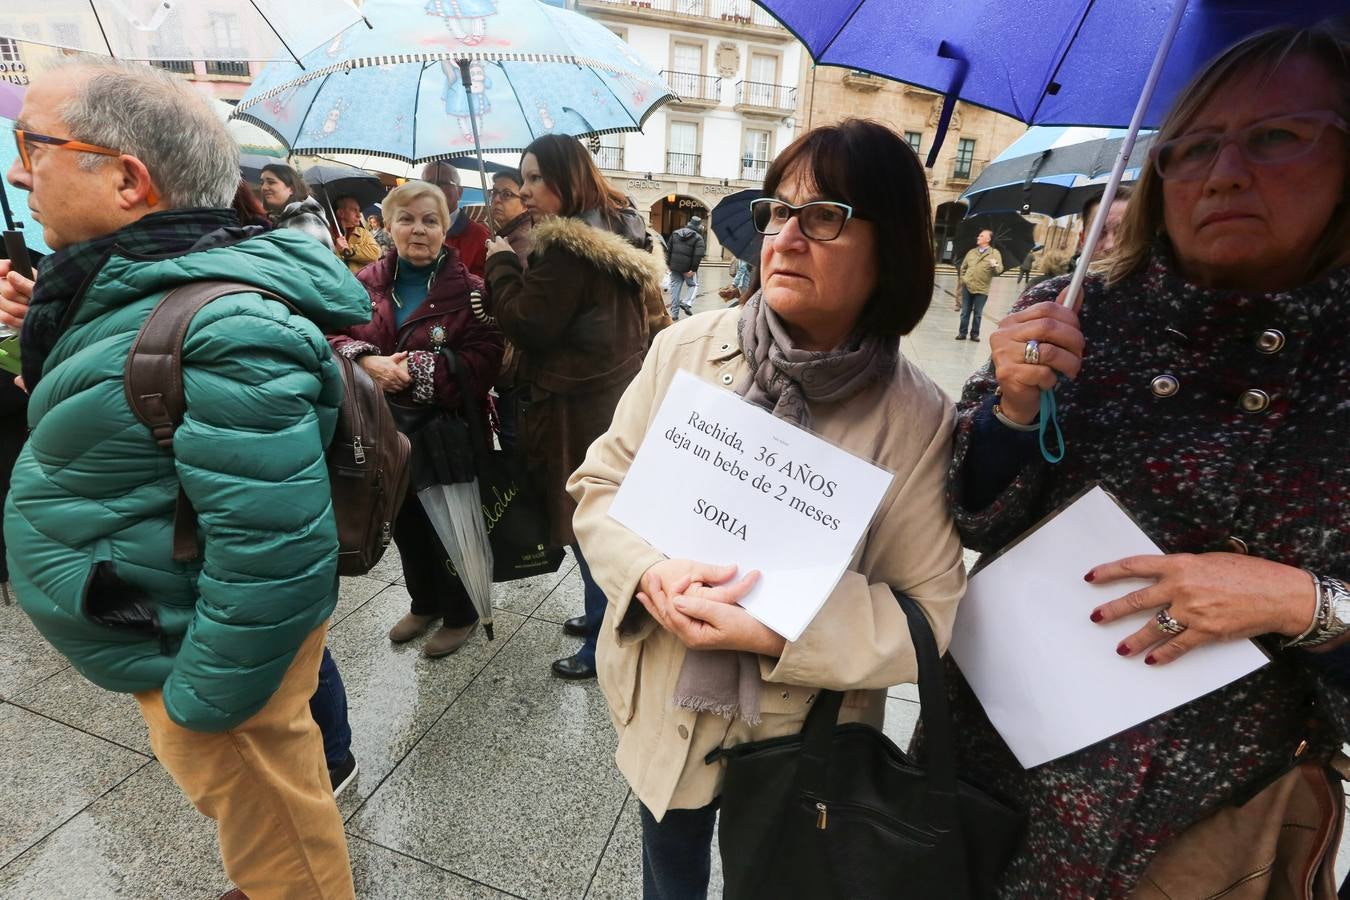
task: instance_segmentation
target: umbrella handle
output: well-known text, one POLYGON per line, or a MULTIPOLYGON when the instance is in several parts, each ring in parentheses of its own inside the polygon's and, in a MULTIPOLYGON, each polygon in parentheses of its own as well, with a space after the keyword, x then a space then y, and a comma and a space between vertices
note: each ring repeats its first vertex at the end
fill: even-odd
POLYGON ((1145 115, 1187 7, 1187 0, 1176 0, 1175 6, 1134 111, 1128 130, 1122 142, 1095 216, 1089 228, 1074 276, 1062 301, 1066 306, 1073 307, 1081 291, 1088 267, 1098 243, 1129 159, 1132 154, 1145 115))
POLYGON ((497 233, 496 225, 490 212, 488 184, 484 163, 478 124, 478 116, 475 110, 472 88, 472 76, 470 68, 470 60, 460 58, 457 62, 460 73, 460 79, 466 94, 472 132, 474 140, 480 179, 480 183, 485 203, 488 207, 490 213, 487 217, 490 234, 495 237, 497 233))
MULTIPOLYGON (((1133 114, 1129 128, 1122 143, 1096 213, 1085 240, 1078 264, 1068 289, 1064 293, 1062 303, 1072 309, 1082 288, 1092 256, 1099 240, 1130 156, 1132 152, 1147 109, 1187 7, 1187 0, 1176 0, 1176 4, 1133 114)), ((1058 420, 1053 388, 1041 391, 1039 427, 1040 447, 1043 458, 1052 464, 1062 461, 1066 448, 1058 420), (1058 446, 1057 452, 1047 446, 1047 434, 1052 434, 1058 446)))

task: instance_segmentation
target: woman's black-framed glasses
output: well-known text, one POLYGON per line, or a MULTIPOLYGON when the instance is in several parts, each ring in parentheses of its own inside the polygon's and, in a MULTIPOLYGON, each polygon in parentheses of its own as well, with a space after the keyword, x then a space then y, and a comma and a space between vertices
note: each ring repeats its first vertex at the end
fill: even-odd
POLYGON ((1346 120, 1331 110, 1315 110, 1266 118, 1233 132, 1187 134, 1151 147, 1150 154, 1158 174, 1167 180, 1192 180, 1206 177, 1223 149, 1230 143, 1235 144, 1247 162, 1253 164, 1276 164, 1292 161, 1310 153, 1330 126, 1350 133, 1346 120))
POLYGON ((30 142, 80 152, 86 152, 115 157, 122 155, 119 151, 70 139, 64 139, 15 128, 13 131, 20 160, 25 171, 31 171, 32 167, 29 149, 30 142))
POLYGON ((751 202, 752 221, 757 231, 765 235, 775 235, 781 232, 790 218, 797 216, 802 234, 809 239, 821 242, 833 241, 838 237, 849 220, 854 217, 853 206, 833 201, 812 201, 798 206, 773 198, 759 198, 751 202))
POLYGON ((519 198, 519 194, 511 190, 502 188, 498 188, 489 190, 489 197, 494 200, 499 199, 507 201, 513 198, 519 198))

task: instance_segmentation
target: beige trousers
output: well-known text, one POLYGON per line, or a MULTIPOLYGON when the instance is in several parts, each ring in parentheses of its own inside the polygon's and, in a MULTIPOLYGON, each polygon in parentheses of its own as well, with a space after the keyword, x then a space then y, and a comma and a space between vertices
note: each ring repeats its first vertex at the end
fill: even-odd
POLYGON ((252 900, 290 900, 297 897, 318 900, 351 900, 354 891, 342 819, 337 809, 328 776, 320 731, 310 714, 309 699, 316 690, 327 625, 309 633, 274 695, 258 713, 233 729, 217 733, 195 732, 177 725, 167 716, 160 689, 136 694, 155 755, 199 811, 217 822, 220 849, 227 876, 252 900))

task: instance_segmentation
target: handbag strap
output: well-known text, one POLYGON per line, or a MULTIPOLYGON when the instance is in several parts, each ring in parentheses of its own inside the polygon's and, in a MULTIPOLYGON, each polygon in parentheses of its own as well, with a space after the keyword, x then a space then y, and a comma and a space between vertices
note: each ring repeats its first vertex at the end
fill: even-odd
MULTIPOLYGON (((894 591, 897 601, 906 615, 917 662, 922 721, 925 735, 929 798, 935 811, 946 808, 954 821, 957 786, 954 742, 940 655, 928 620, 917 602, 901 591, 894 591)), ((827 783, 828 761, 843 697, 842 692, 822 690, 802 729, 802 747, 797 775, 798 787, 815 796, 823 796, 827 783)))

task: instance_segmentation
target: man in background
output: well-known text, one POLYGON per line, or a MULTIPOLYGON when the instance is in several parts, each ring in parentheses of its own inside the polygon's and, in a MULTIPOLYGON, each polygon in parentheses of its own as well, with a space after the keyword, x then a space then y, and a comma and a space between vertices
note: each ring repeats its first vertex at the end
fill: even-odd
POLYGON ((362 217, 358 200, 349 196, 339 196, 335 202, 334 210, 339 230, 334 243, 336 253, 347 265, 353 275, 381 256, 381 250, 373 235, 362 223, 362 217))
POLYGON ((671 235, 666 256, 670 272, 670 314, 672 320, 678 320, 681 311, 692 316, 692 304, 697 292, 697 273, 706 253, 706 244, 701 232, 701 217, 692 216, 686 226, 677 230, 671 235))
POLYGON ((955 340, 966 340, 969 324, 969 340, 978 341, 983 309, 988 299, 988 295, 993 278, 1003 271, 1001 256, 991 245, 993 234, 991 230, 985 229, 978 234, 975 247, 968 251, 961 264, 959 274, 962 301, 958 334, 955 340))
POLYGON ((444 244, 456 250, 465 266, 472 274, 483 278, 486 258, 486 243, 491 235, 485 226, 470 219, 459 206, 463 191, 458 172, 449 161, 427 163, 422 170, 422 180, 434 184, 442 190, 451 212, 451 223, 444 244))

